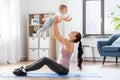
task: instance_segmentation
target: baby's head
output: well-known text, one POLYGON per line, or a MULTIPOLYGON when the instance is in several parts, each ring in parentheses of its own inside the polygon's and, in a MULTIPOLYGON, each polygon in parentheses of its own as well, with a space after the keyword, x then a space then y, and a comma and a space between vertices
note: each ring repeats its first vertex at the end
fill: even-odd
POLYGON ((63 4, 62 3, 59 7, 59 9, 60 13, 65 14, 67 13, 67 6, 63 4))

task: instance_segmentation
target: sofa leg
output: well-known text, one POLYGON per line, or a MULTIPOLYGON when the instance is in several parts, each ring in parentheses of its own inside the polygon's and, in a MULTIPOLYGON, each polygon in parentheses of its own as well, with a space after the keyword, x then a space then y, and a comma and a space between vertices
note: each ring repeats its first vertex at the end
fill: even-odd
POLYGON ((116 65, 118 62, 118 57, 116 57, 116 65))
POLYGON ((103 65, 104 65, 106 57, 107 56, 104 56, 103 61, 103 65))

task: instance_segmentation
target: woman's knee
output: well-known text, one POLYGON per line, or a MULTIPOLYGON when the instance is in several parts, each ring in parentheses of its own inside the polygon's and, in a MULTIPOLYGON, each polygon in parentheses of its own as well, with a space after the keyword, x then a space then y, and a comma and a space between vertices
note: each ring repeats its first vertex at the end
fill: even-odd
POLYGON ((43 57, 40 59, 44 60, 48 60, 48 58, 47 57, 43 57))
POLYGON ((43 63, 47 63, 48 62, 48 58, 47 57, 43 57, 37 61, 35 62, 40 63, 40 62, 43 63))

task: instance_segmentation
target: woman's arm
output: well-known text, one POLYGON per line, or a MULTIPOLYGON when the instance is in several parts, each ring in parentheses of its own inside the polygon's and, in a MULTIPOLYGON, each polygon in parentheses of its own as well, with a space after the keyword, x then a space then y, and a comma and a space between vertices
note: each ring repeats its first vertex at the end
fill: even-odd
POLYGON ((58 29, 57 25, 59 21, 58 22, 58 17, 56 16, 55 15, 54 20, 52 28, 52 34, 54 38, 60 42, 65 45, 69 44, 69 41, 62 36, 60 34, 58 30, 58 29))

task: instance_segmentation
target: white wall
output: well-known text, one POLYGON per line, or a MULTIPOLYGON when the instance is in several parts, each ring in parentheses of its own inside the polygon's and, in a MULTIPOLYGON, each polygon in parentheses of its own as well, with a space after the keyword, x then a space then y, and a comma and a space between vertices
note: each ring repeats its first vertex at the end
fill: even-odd
MULTIPOLYGON (((21 21, 20 19, 21 23, 21 31, 22 35, 21 33, 22 46, 21 44, 22 50, 21 49, 22 54, 22 58, 25 58, 27 53, 27 14, 31 13, 35 13, 50 12, 56 12, 54 13, 58 12, 58 8, 61 3, 66 3, 67 0, 20 0, 20 17, 21 21)), ((64 31, 62 27, 59 28, 61 28, 60 31, 60 32, 64 33, 61 31, 64 31)))
POLYGON ((57 12, 59 2, 61 1, 59 0, 29 0, 28 14, 29 13, 34 13, 47 12, 57 12), (53 5, 53 3, 54 3, 54 4, 53 5))

